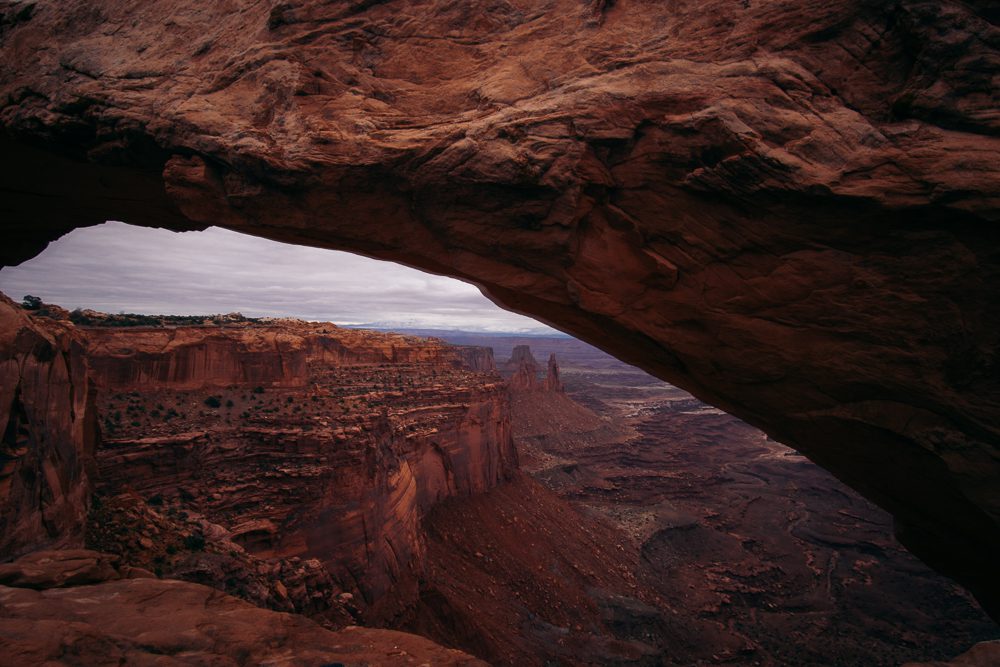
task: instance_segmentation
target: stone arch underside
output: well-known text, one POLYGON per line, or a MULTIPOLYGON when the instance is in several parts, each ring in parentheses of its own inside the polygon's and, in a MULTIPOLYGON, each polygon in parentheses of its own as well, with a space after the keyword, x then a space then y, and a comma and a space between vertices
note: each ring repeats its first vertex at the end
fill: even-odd
POLYGON ((1000 299, 996 299, 1000 264, 1000 116, 996 99, 1000 36, 992 3, 903 0, 605 2, 504 0, 483 2, 170 2, 44 0, 0 3, 1 264, 17 264, 71 229, 113 219, 180 230, 216 225, 282 241, 353 251, 476 282, 495 302, 568 331, 748 421, 817 462, 894 514, 902 541, 931 564, 967 584, 996 616, 1000 594, 1000 299))

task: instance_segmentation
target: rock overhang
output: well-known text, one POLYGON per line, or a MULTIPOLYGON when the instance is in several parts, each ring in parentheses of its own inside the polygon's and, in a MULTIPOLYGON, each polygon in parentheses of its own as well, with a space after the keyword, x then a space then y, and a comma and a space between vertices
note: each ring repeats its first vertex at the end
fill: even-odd
POLYGON ((998 336, 997 304, 1000 135, 990 76, 998 70, 998 31, 987 2, 877 2, 661 3, 492 2, 473 10, 439 3, 264 4, 116 3, 7 3, 0 38, 7 67, 0 77, 5 233, 4 264, 20 262, 69 229, 114 218, 181 230, 216 225, 279 240, 355 251, 470 280, 497 302, 579 336, 751 422, 811 457, 894 513, 908 544, 938 567, 960 578, 994 609, 1000 586, 992 566, 1000 552, 998 336))

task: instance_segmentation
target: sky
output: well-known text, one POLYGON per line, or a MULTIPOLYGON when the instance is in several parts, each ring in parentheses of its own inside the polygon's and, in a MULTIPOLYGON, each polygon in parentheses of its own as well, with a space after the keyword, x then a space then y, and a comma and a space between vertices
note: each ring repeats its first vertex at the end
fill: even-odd
POLYGON ((109 222, 95 227, 77 229, 49 245, 43 253, 19 266, 0 269, 0 290, 18 302, 27 293, 71 310, 78 307, 107 312, 190 315, 239 312, 248 317, 293 317, 349 325, 367 325, 382 328, 426 328, 555 335, 556 331, 527 317, 504 311, 485 298, 475 286, 450 278, 433 275, 392 263, 345 253, 279 243, 216 228, 182 233, 109 222))

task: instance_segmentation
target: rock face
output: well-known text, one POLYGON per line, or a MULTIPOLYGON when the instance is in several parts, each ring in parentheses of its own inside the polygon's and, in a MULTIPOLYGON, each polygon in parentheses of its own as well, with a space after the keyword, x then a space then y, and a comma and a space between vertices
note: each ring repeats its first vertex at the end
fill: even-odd
POLYGON ((38 589, 60 588, 81 585, 88 585, 121 578, 119 571, 114 567, 115 557, 84 549, 65 549, 61 550, 44 550, 33 552, 11 563, 0 564, 0 585, 12 587, 38 589))
POLYGON ((0 586, 0 648, 8 665, 83 665, 114 664, 201 665, 272 664, 299 666, 346 664, 483 666, 482 662, 459 651, 444 648, 418 636, 392 631, 352 627, 333 633, 300 616, 261 609, 207 587, 191 583, 143 577, 127 578, 108 564, 108 557, 94 552, 72 551, 36 555, 27 563, 19 562, 5 568, 20 568, 35 574, 31 582, 5 580, 0 586), (80 571, 80 562, 102 563, 106 569, 83 582, 91 585, 65 587, 66 580, 80 571))
POLYGON ((128 390, 152 385, 186 390, 236 385, 288 387, 303 387, 309 383, 309 364, 344 366, 427 363, 450 369, 460 368, 477 371, 488 371, 494 369, 488 349, 450 346, 438 341, 393 334, 376 334, 367 331, 340 328, 328 323, 316 326, 296 320, 274 320, 254 325, 157 328, 87 328, 88 362, 101 389, 128 390))
POLYGON ((56 321, 30 317, 18 306, 0 293, 0 426, 3 430, 0 446, 0 556, 15 556, 43 547, 69 547, 82 545, 84 528, 93 471, 93 452, 97 439, 96 416, 81 341, 71 327, 56 321))
POLYGON ((554 353, 551 353, 548 362, 547 373, 544 386, 545 391, 552 392, 563 392, 564 388, 560 378, 558 362, 554 353))
POLYGON ((503 365, 502 374, 507 377, 511 388, 515 394, 523 392, 537 392, 558 393, 564 391, 559 375, 559 367, 554 353, 550 355, 547 365, 546 375, 543 379, 539 379, 540 366, 532 353, 529 345, 518 345, 513 348, 511 358, 503 365))
POLYGON ((420 520, 439 500, 483 492, 508 478, 518 466, 511 433, 509 391, 495 371, 489 349, 450 346, 439 341, 282 320, 242 326, 135 329, 80 328, 94 384, 99 388, 98 409, 104 436, 96 456, 102 511, 111 503, 116 509, 94 522, 91 538, 94 547, 124 555, 131 564, 212 585, 273 608, 317 614, 336 625, 342 615, 334 599, 347 592, 354 615, 368 623, 387 623, 415 602, 426 551, 420 520), (139 504, 121 497, 137 493, 139 504), (256 576, 262 566, 270 577, 256 576))
POLYGON ((534 391, 541 388, 538 378, 539 365, 532 354, 529 346, 522 345, 514 348, 512 356, 504 366, 505 373, 508 377, 511 388, 514 392, 525 391, 534 391))
POLYGON ((1000 121, 995 94, 1000 42, 995 3, 985 0, 682 1, 666 3, 499 0, 474 6, 433 0, 411 3, 233 2, 4 2, 0 22, 4 227, 3 263, 20 262, 69 229, 113 219, 185 229, 215 224, 288 242, 350 249, 474 281, 499 303, 557 325, 739 416, 803 452, 895 514, 903 540, 932 563, 969 584, 994 612, 1000 607, 999 389, 997 372, 1000 186, 1000 121))

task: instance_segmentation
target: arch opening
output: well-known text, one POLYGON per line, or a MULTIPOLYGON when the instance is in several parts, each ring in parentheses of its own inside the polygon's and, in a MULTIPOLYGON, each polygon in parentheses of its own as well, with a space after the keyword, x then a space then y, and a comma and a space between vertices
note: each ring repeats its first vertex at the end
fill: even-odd
MULTIPOLYGON (((942 623, 962 618, 965 633, 952 634, 953 654, 972 641, 990 637, 991 628, 941 581, 918 567, 892 542, 889 519, 803 458, 753 428, 578 341, 551 330, 527 328, 522 318, 506 319, 467 285, 448 286, 438 278, 332 252, 286 246, 221 230, 184 235, 111 223, 71 234, 25 266, 0 270, 0 290, 37 292, 48 302, 159 314, 215 313, 241 309, 248 317, 289 316, 433 334, 459 344, 492 346, 502 371, 511 376, 513 394, 509 427, 520 447, 522 469, 560 496, 599 514, 637 542, 647 579, 661 582, 651 589, 673 609, 691 605, 689 583, 708 596, 733 595, 724 582, 754 582, 723 607, 742 619, 751 608, 791 619, 812 605, 835 606, 835 623, 848 637, 837 650, 856 651, 878 619, 932 599, 942 623), (394 322, 373 314, 420 306, 435 320, 408 315, 394 322), (550 362, 548 380, 525 344, 550 362), (43 279, 55 290, 68 283, 80 291, 59 293, 37 288, 43 279), (374 292, 400 296, 398 301, 372 302, 374 292), (882 603, 873 606, 860 591, 877 591, 882 603), (306 296, 317 281, 323 296, 314 302, 306 296), (344 297, 352 291, 367 291, 353 304, 344 297), (457 309, 465 312, 464 324, 449 319, 457 309), (813 591, 790 599, 781 590, 813 591), (95 273, 105 280, 88 284, 82 277, 95 273), (706 586, 706 571, 723 579, 706 586), (345 272, 322 273, 331 262, 345 272), (101 304, 88 299, 87 293, 111 300, 101 304), (325 302, 337 311, 310 310, 325 302), (236 272, 232 285, 217 279, 236 272), (869 583, 857 589, 859 571, 869 583), (821 593, 820 580, 834 582, 821 593), (160 300, 130 301, 138 296, 160 300)), ((477 506, 476 512, 515 511, 517 494, 530 498, 530 489, 496 492, 471 479, 467 451, 492 480, 506 464, 482 443, 481 425, 498 419, 491 408, 481 407, 462 418, 464 437, 432 441, 433 457, 419 457, 405 464, 419 506, 432 507, 449 495, 477 488, 498 505, 477 506)), ((292 411, 301 398, 293 391, 274 400, 270 395, 293 387, 274 383, 265 362, 255 358, 247 387, 260 383, 261 394, 228 391, 229 380, 210 386, 148 372, 146 381, 208 392, 201 414, 248 415, 255 409, 292 411)), ((351 540, 348 527, 338 527, 336 540, 318 530, 283 538, 281 521, 257 516, 229 526, 242 549, 273 562, 299 554, 334 553, 334 542, 351 540)), ((391 576, 392 586, 367 571, 344 572, 327 562, 334 581, 356 580, 371 618, 389 618, 395 612, 389 602, 411 558, 408 533, 420 530, 412 517, 408 528, 386 537, 387 553, 375 559, 391 576)), ((488 656, 479 629, 441 633, 440 604, 428 604, 401 626, 488 656)), ((128 410, 124 428, 110 416, 134 402, 113 404, 99 397, 101 420, 118 447, 141 434, 148 417, 128 410)), ((659 613, 608 600, 600 602, 626 626, 664 633, 659 613)), ((169 416, 179 433, 195 430, 182 406, 157 395, 142 409, 157 412, 150 425, 169 416)), ((198 452, 207 442, 196 437, 170 443, 180 471, 207 465, 198 452)), ((453 509, 430 509, 425 520, 430 531, 447 532, 463 515, 453 509)), ((150 471, 106 464, 103 475, 119 484, 148 476, 150 471)), ((762 652, 781 650, 764 640, 766 628, 747 626, 744 630, 762 652)), ((445 598, 450 609, 460 601, 433 587, 417 592, 419 599, 445 598)), ((109 373, 123 382, 115 391, 135 390, 132 373, 109 373)), ((712 632, 699 620, 682 631, 696 638, 712 632)), ((714 647, 739 644, 739 636, 717 636, 714 647)), ((430 540, 431 559, 440 558, 443 545, 430 540)), ((312 445, 302 440, 294 446, 296 455, 309 452, 312 445)), ((182 481, 181 502, 197 498, 182 481)), ((143 492, 161 506, 163 497, 151 488, 143 492)), ((348 404, 354 408, 371 399, 353 397, 348 404)), ((480 517, 503 540, 503 529, 480 517)), ((920 626, 933 638, 935 622, 920 626)), ((283 368, 305 370, 286 358, 283 368)), ((336 496, 336 482, 327 482, 327 492, 336 496)), ((381 464, 366 463, 377 476, 381 464)), ((379 421, 374 430, 393 428, 379 421)), ((916 619, 902 622, 912 631, 916 619)), ((265 448, 279 445, 265 438, 265 448)))
POLYGON ((818 204, 807 197, 761 201, 768 216, 745 215, 743 202, 717 201, 652 183, 615 202, 577 192, 585 209, 562 223, 522 230, 509 221, 544 200, 549 219, 563 209, 534 190, 438 189, 432 197, 384 174, 345 176, 326 195, 241 173, 241 168, 196 157, 169 157, 161 175, 144 167, 90 165, 8 139, 23 162, 4 162, 6 228, 13 240, 3 261, 21 262, 66 230, 115 218, 185 230, 213 224, 283 242, 357 252, 474 282, 495 302, 580 338, 738 417, 801 452, 895 515, 899 537, 927 562, 968 586, 987 609, 994 610, 999 585, 993 565, 1000 550, 996 463, 995 374, 990 372, 992 341, 1000 317, 992 291, 998 267, 993 255, 995 227, 966 212, 931 208, 885 210, 847 199, 818 204), (245 200, 219 191, 243 180, 254 181, 245 200), (661 203, 679 197, 674 217, 661 215, 661 203), (925 271, 928 265, 954 268, 942 273, 925 271), (683 233, 685 223, 702 231, 683 233))

